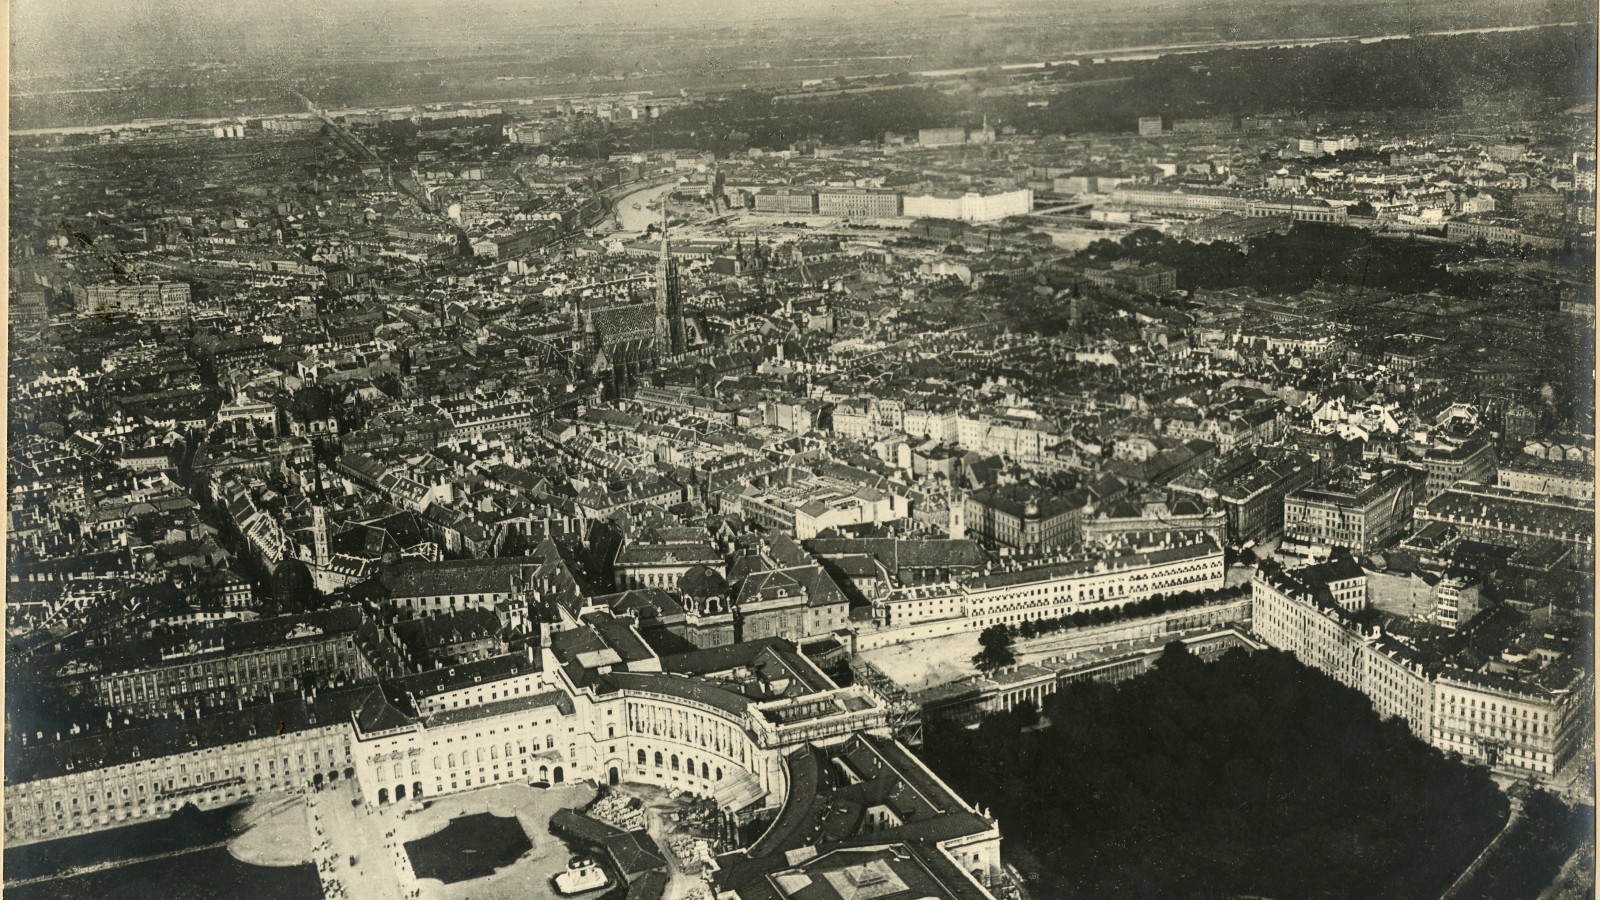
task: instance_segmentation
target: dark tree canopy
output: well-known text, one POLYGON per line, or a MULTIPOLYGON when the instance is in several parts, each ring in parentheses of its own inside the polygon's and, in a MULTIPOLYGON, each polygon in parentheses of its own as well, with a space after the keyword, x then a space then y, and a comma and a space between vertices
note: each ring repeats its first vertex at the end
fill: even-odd
POLYGON ((994 811, 1024 873, 1037 879, 1033 895, 1054 898, 1149 898, 1231 896, 1401 898, 1438 896, 1500 828, 1508 806, 1484 770, 1456 763, 1413 737, 1404 722, 1380 720, 1364 696, 1276 651, 1233 651, 1207 665, 1182 648, 1169 648, 1154 671, 1121 685, 1075 684, 1045 702, 1046 728, 1024 732, 1029 718, 1012 712, 987 718, 975 732, 942 722, 928 725, 924 753, 931 766, 963 796, 994 811))
POLYGON ((997 623, 986 628, 979 636, 979 644, 983 649, 971 659, 973 664, 982 671, 987 672, 1012 664, 1016 661, 1013 650, 1014 638, 1007 625, 997 623))
POLYGON ((1569 104, 1593 97, 1593 81, 1569 75, 1594 69, 1592 25, 1487 35, 1433 36, 1374 44, 1332 43, 1309 48, 1228 49, 1142 60, 1057 67, 1044 74, 1052 81, 1073 86, 1069 101, 1038 105, 1031 94, 980 91, 1000 73, 987 72, 973 78, 970 90, 940 91, 924 83, 886 90, 775 101, 768 92, 737 90, 712 101, 668 109, 651 126, 621 137, 637 149, 684 146, 725 154, 752 148, 780 149, 813 139, 835 144, 882 140, 886 133, 908 134, 929 126, 978 126, 986 117, 1026 133, 1131 132, 1138 116, 1161 114, 1166 119, 1287 113, 1296 118, 1353 110, 1373 112, 1458 109, 1483 97, 1515 93, 1569 104))

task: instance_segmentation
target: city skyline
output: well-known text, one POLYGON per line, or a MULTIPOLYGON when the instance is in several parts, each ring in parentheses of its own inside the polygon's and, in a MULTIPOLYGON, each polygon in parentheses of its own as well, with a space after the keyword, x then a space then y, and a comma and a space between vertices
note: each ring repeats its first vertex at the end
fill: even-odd
POLYGON ((1388 2, 872 3, 364 2, 52 4, 14 10, 9 186, 5 891, 24 899, 114 896, 393 900, 558 896, 590 900, 1056 900, 1202 896, 1574 898, 1593 895, 1596 18, 1568 1, 1417 8, 1388 2))

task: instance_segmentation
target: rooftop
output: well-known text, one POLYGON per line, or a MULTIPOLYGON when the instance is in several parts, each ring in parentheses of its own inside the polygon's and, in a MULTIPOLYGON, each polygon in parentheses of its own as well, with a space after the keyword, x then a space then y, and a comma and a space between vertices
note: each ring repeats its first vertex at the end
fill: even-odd
POLYGON ((469 705, 456 709, 446 710, 423 717, 426 727, 446 726, 513 713, 548 707, 556 709, 564 716, 573 714, 574 709, 571 699, 562 691, 549 691, 540 693, 514 697, 507 699, 469 705))

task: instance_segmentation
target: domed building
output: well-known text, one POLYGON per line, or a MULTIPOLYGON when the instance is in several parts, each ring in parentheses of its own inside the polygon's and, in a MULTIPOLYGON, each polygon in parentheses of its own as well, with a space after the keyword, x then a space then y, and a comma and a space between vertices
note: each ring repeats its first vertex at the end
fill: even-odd
POLYGON ((687 570, 678 580, 678 590, 686 601, 720 599, 726 600, 728 593, 728 583, 716 570, 704 565, 697 565, 687 570))
POLYGON ((728 582, 716 570, 704 565, 696 565, 685 571, 678 581, 678 588, 684 609, 687 639, 696 646, 703 647, 723 646, 734 642, 735 634, 733 610, 728 582))

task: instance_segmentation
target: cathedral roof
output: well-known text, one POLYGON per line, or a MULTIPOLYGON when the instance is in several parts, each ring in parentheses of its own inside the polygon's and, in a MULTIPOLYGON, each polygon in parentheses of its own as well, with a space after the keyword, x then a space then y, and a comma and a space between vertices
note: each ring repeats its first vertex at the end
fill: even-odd
POLYGON ((635 333, 654 333, 656 309, 652 303, 637 303, 604 306, 587 312, 588 321, 600 332, 603 340, 614 341, 635 333))

